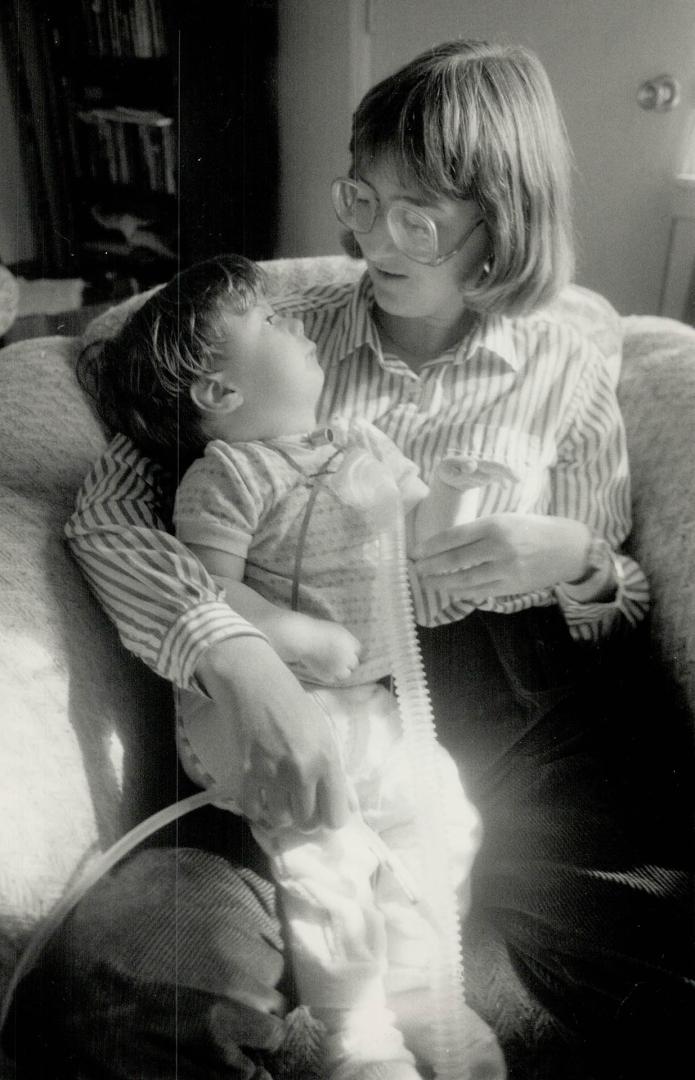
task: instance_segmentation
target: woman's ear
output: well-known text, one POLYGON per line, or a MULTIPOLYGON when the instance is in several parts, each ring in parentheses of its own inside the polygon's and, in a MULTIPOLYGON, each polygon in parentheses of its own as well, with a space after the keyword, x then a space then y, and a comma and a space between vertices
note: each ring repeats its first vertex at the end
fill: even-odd
POLYGON ((228 414, 239 408, 244 400, 241 393, 229 380, 228 375, 224 372, 204 373, 190 386, 190 395, 194 403, 203 414, 228 414))

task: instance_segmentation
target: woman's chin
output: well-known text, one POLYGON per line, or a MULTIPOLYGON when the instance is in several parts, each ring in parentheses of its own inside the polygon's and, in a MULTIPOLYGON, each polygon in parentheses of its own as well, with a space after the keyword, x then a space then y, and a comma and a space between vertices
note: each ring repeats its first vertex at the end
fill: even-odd
POLYGON ((413 309, 417 304, 416 294, 412 281, 408 276, 388 273, 370 267, 369 272, 372 283, 374 296, 379 307, 390 314, 404 316, 418 314, 413 309))

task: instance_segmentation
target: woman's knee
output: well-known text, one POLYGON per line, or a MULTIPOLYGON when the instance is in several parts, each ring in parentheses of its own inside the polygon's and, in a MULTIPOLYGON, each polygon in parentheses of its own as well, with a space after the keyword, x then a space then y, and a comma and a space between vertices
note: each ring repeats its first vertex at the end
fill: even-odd
POLYGON ((173 848, 143 851, 96 886, 79 905, 16 996, 12 1021, 15 1056, 34 1056, 32 1075, 61 1077, 59 1062, 72 1062, 70 1076, 114 1078, 167 1076, 166 1061, 177 1062, 178 1076, 195 1076, 202 1056, 208 1065, 206 1076, 244 1079, 264 1075, 256 1063, 276 1051, 284 1038, 285 1001, 278 987, 284 971, 283 945, 272 885, 251 871, 236 868, 223 859, 198 850, 173 848))

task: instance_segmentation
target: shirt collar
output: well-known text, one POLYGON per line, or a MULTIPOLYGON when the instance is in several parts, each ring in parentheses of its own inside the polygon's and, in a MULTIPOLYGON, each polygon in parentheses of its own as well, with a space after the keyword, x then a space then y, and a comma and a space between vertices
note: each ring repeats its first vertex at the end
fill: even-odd
MULTIPOLYGON (((333 356, 340 361, 367 344, 377 356, 382 356, 378 333, 371 314, 374 301, 372 285, 369 275, 365 273, 356 284, 347 305, 341 309, 333 329, 333 356)), ((463 364, 471 357, 483 351, 493 356, 516 371, 520 367, 521 361, 514 343, 511 321, 503 316, 483 313, 476 320, 457 346, 449 351, 454 363, 463 364)))
POLYGON ((454 351, 454 363, 463 363, 469 358, 481 352, 485 352, 501 361, 515 371, 521 367, 521 360, 514 341, 511 319, 501 315, 481 313, 454 351))

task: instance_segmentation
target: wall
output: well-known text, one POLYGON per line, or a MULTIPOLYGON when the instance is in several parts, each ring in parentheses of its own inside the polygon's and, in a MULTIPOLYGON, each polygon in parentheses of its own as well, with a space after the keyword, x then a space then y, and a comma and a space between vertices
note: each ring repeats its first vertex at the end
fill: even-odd
POLYGON ((353 109, 371 82, 365 0, 282 0, 279 6, 279 62, 278 66, 281 188, 280 195, 280 229, 277 253, 280 257, 335 253, 341 250, 337 239, 338 228, 330 203, 330 184, 335 177, 344 173, 347 165, 350 122, 353 109))
POLYGON ((35 250, 27 187, 22 167, 18 126, 14 115, 4 43, 0 40, 0 258, 6 264, 29 261, 35 257, 35 250))
POLYGON ((678 168, 687 122, 695 109, 695 4, 690 0, 477 0, 358 0, 342 3, 331 0, 285 0, 279 48, 285 53, 285 81, 281 83, 283 151, 295 157, 282 182, 290 182, 293 192, 282 191, 282 213, 291 206, 292 221, 282 229, 280 254, 302 254, 337 250, 328 194, 329 179, 344 168, 349 115, 346 98, 355 103, 355 77, 350 83, 351 48, 365 88, 431 43, 458 35, 525 42, 537 51, 547 68, 564 112, 576 159, 575 199, 579 250, 578 280, 607 295, 621 312, 657 312, 668 244, 671 210, 671 178, 678 168), (647 113, 637 107, 636 92, 640 81, 665 71, 677 75, 683 84, 683 103, 671 113, 647 113), (292 132, 286 124, 289 76, 296 61, 302 65, 293 87, 292 132), (353 30, 369 11, 371 35, 358 41, 353 30), (353 37, 347 32, 348 10, 352 19, 353 37), (296 49, 299 37, 306 43, 303 54, 296 49))

